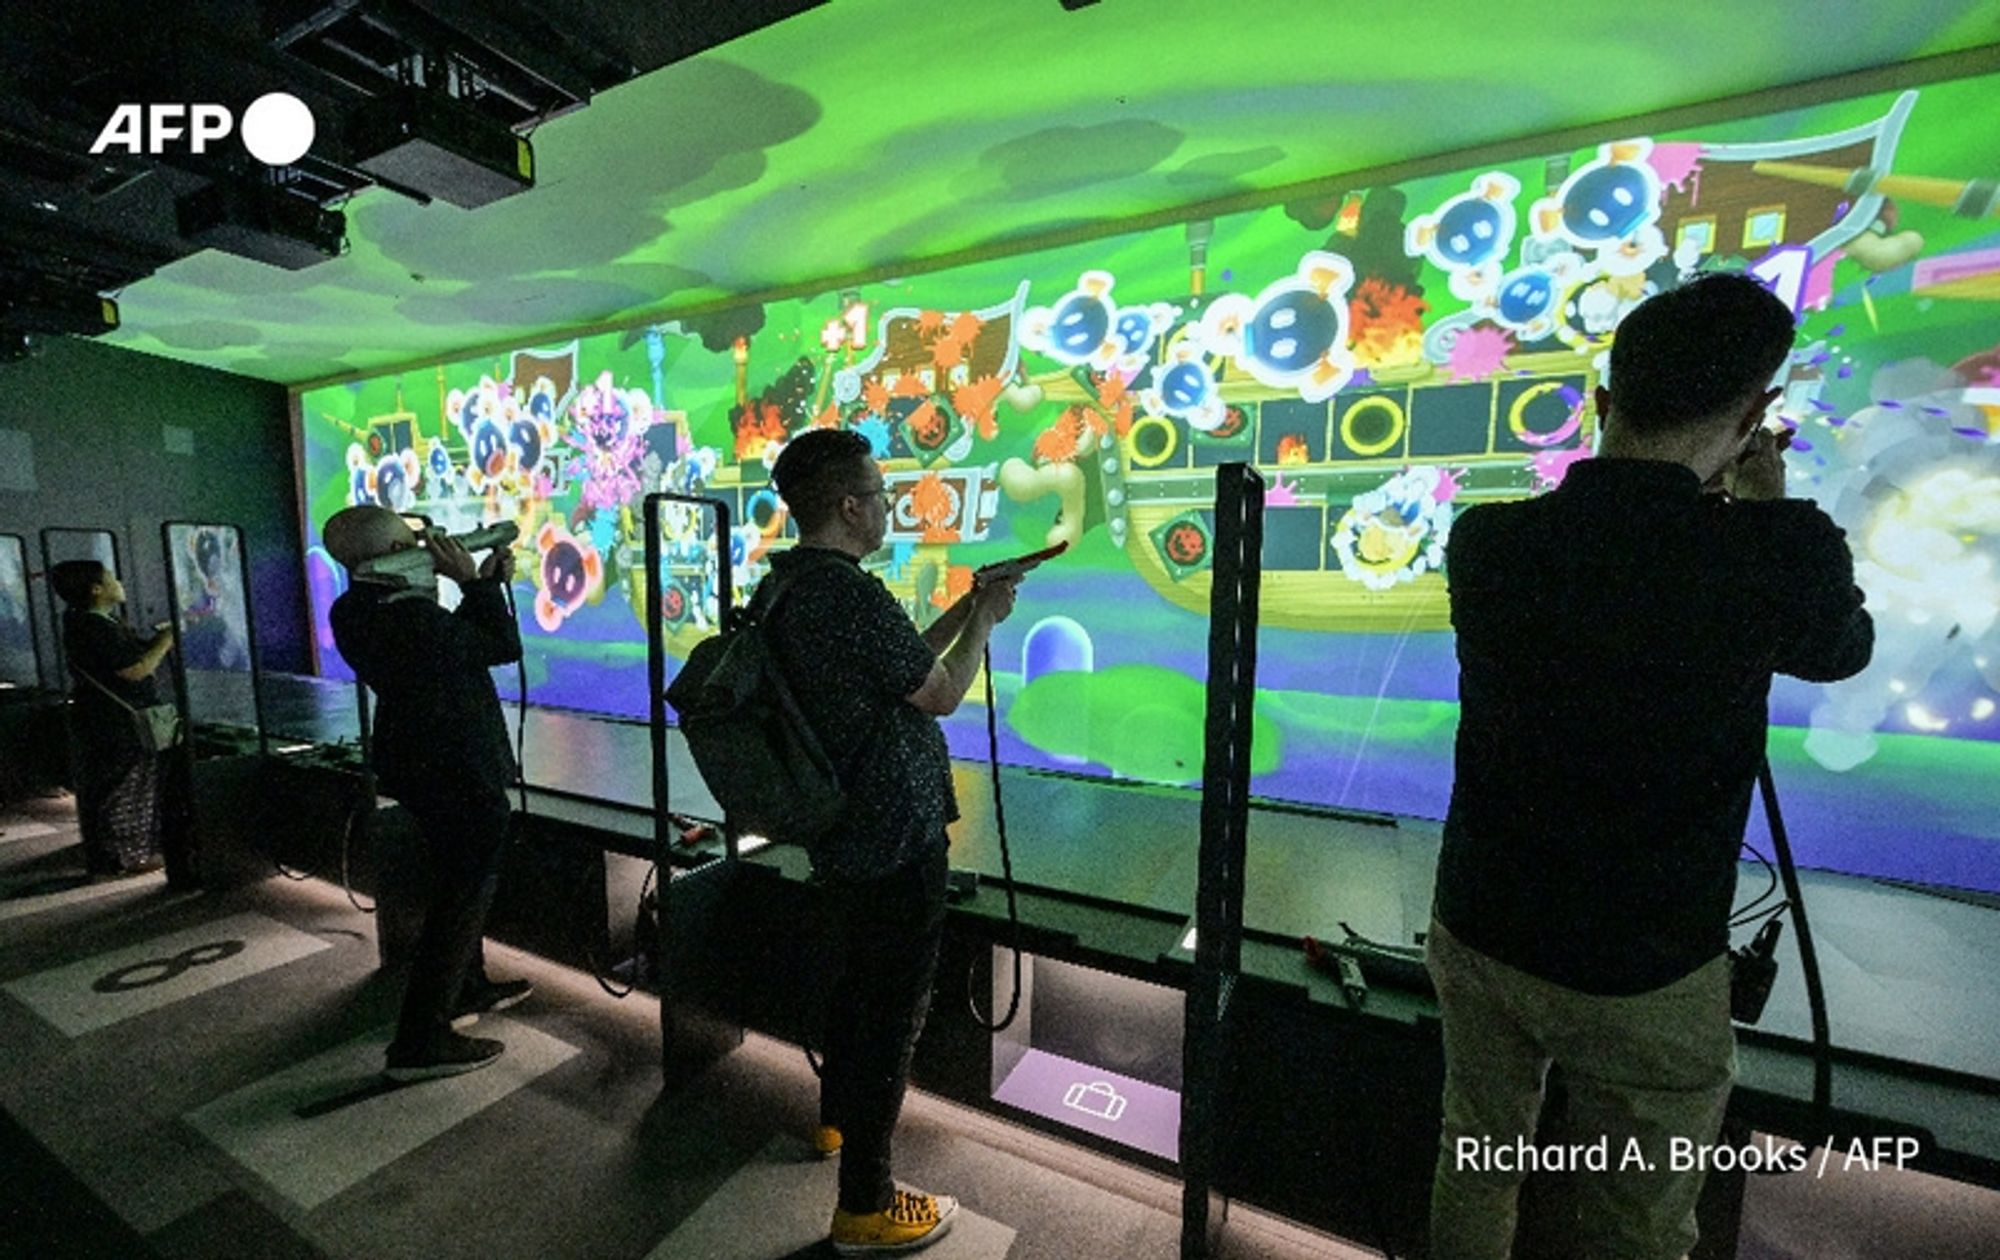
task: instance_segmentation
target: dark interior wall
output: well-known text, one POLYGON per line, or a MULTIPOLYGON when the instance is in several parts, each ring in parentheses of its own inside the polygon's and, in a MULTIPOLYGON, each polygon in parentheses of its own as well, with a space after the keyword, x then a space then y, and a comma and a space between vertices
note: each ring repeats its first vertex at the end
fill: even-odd
MULTIPOLYGON (((53 338, 36 357, 0 366, 0 502, 0 530, 26 537, 31 571, 41 571, 40 531, 48 526, 110 529, 118 535, 134 621, 145 625, 167 614, 167 582, 159 526, 167 519, 225 523, 241 526, 249 559, 259 664, 268 670, 303 671, 309 667, 289 401, 285 387, 74 338, 53 338)), ((31 583, 41 622, 44 677, 53 682, 46 582, 31 583)))

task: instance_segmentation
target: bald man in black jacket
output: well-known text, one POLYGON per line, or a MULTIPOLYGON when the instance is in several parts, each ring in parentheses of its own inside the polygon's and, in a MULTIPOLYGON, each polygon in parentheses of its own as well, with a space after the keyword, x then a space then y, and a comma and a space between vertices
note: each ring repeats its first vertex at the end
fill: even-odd
POLYGON ((354 582, 329 613, 336 646, 355 673, 378 697, 372 752, 380 786, 415 816, 433 861, 432 893, 412 962, 396 1037, 388 1049, 387 1076, 410 1081, 470 1071, 494 1062, 504 1049, 499 1041, 460 1035, 455 1028, 526 999, 531 988, 526 980, 495 982, 485 975, 482 934, 510 817, 506 791, 518 773, 490 669, 521 659, 520 634, 502 593, 513 567, 512 553, 501 546, 478 566, 459 544, 440 534, 421 541, 399 517, 385 509, 363 506, 343 510, 323 530, 328 550, 349 570, 354 582), (431 563, 377 573, 371 561, 427 545, 431 563), (436 577, 452 577, 464 593, 456 610, 447 613, 436 601, 436 577))

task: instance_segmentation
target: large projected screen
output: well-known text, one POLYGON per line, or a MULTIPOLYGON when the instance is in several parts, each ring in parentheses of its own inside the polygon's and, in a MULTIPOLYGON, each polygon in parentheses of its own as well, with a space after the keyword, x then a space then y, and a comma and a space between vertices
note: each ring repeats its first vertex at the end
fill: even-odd
MULTIPOLYGON (((310 531, 347 503, 377 502, 458 528, 506 518, 522 525, 519 596, 533 701, 628 715, 645 713, 641 496, 660 488, 725 498, 740 524, 718 544, 690 513, 676 519, 663 606, 676 656, 711 629, 716 558, 747 588, 792 535, 767 473, 784 440, 812 425, 848 426, 871 441, 895 495, 890 545, 871 562, 920 622, 939 615, 983 562, 1064 540, 1070 552, 1035 575, 993 646, 1003 759, 1019 764, 1174 784, 1198 779, 1214 465, 1247 459, 1269 478, 1255 789, 1266 797, 1439 818, 1449 795, 1457 675, 1440 564, 1454 514, 1473 503, 1546 493, 1591 449, 1591 398, 1623 314, 1693 269, 1749 269, 1800 313, 1800 342, 1783 384, 1794 493, 1814 496, 1846 527, 1880 632, 1875 665, 1835 686, 1779 682, 1771 751, 1802 861, 1843 870, 2000 891, 1998 600, 2000 596, 2000 242, 1990 145, 1999 81, 1941 84, 1665 135, 1606 134, 1581 148, 1372 186, 1216 218, 306 392, 301 399, 310 531)), ((343 577, 315 546, 309 573, 325 670, 342 670, 323 627, 343 577)), ((982 754, 985 716, 974 702, 947 724, 957 754, 982 754)))

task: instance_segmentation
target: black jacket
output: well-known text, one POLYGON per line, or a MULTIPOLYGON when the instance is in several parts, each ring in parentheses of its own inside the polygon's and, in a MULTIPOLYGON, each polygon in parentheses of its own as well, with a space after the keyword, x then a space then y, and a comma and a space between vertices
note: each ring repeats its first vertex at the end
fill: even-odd
POLYGON ((430 595, 358 581, 333 604, 329 618, 337 648, 357 676, 378 696, 373 735, 373 759, 383 791, 397 798, 455 790, 503 791, 515 778, 516 766, 490 668, 520 660, 522 649, 518 631, 495 578, 464 583, 462 602, 448 613, 430 595))
POLYGON ((1739 845, 1765 747, 1769 685, 1774 671, 1825 682, 1858 673, 1871 657, 1873 633, 1841 529, 1808 501, 1733 502, 1702 494, 1694 473, 1679 464, 1597 458, 1574 466, 1561 488, 1539 499, 1471 508, 1454 521, 1445 561, 1461 673, 1455 781, 1439 868, 1436 913, 1461 941, 1513 967, 1586 993, 1627 994, 1648 991, 1682 977, 1725 950, 1739 845))

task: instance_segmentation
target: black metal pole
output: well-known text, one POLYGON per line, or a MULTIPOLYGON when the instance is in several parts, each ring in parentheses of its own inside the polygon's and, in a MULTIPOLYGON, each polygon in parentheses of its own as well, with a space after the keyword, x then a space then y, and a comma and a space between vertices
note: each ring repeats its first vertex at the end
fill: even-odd
POLYGON ((1247 836, 1261 568, 1263 479, 1251 465, 1233 462, 1217 468, 1204 752, 1194 965, 1186 998, 1180 1168, 1184 1186, 1181 1255, 1187 1260, 1209 1256, 1219 1222, 1217 1150, 1230 1057, 1230 1003, 1240 969, 1244 870, 1247 836))
POLYGON ((175 636, 175 647, 168 655, 175 704, 180 716, 181 740, 162 755, 160 771, 174 777, 178 787, 178 818, 171 809, 165 824, 164 858, 168 885, 178 888, 200 887, 198 821, 195 816, 194 738, 184 646, 181 640, 181 610, 178 589, 172 578, 174 553, 171 521, 160 525, 168 614, 175 636))
MULTIPOLYGON (((727 548, 731 525, 730 505, 723 499, 658 491, 646 496, 642 504, 645 538, 649 713, 652 760, 654 835, 663 877, 671 847, 668 719, 666 714, 667 660, 662 602, 663 583, 660 520, 662 503, 677 503, 716 514, 715 539, 717 559, 718 631, 728 626, 733 618, 733 592, 727 548)), ((737 855, 735 835, 725 827, 726 854, 733 860, 737 855)))

